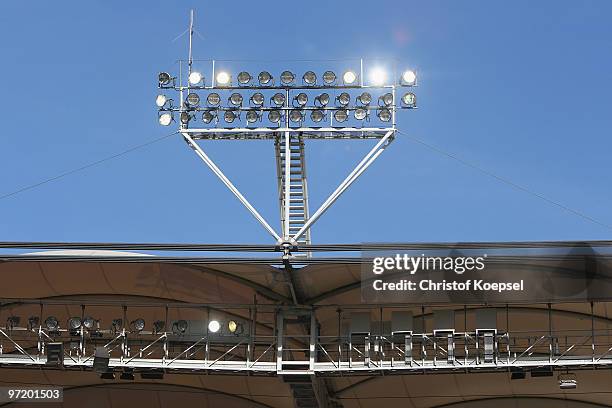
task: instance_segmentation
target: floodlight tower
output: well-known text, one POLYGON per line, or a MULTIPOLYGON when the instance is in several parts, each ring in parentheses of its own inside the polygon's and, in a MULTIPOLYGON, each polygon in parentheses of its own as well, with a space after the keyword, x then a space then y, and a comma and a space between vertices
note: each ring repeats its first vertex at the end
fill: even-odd
POLYGON ((299 251, 300 246, 311 244, 310 228, 340 196, 380 155, 396 136, 396 114, 402 110, 416 108, 416 97, 411 88, 417 86, 417 74, 412 70, 391 73, 379 66, 373 66, 364 74, 364 64, 362 59, 342 72, 326 70, 318 74, 312 69, 305 69, 298 73, 288 70, 273 74, 265 70, 255 73, 238 66, 234 72, 216 69, 214 60, 204 61, 211 65, 204 71, 195 68, 192 56, 193 16, 192 11, 189 30, 189 53, 187 61, 179 61, 178 76, 162 71, 158 77, 158 86, 161 92, 156 101, 159 111, 159 123, 166 127, 178 121, 178 131, 193 150, 270 234, 287 256, 299 251), (211 159, 198 142, 207 140, 274 140, 276 157, 281 230, 278 234, 211 159), (313 214, 309 213, 305 153, 306 139, 372 139, 377 141, 373 147, 313 214), (164 93, 170 91, 178 93, 176 103, 164 93), (210 78, 203 73, 210 72, 210 78))

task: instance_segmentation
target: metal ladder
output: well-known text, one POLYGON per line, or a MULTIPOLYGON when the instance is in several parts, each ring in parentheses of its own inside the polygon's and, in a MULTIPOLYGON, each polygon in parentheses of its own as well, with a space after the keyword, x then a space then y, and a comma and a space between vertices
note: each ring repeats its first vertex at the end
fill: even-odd
MULTIPOLYGON (((291 133, 290 138, 290 172, 289 176, 290 184, 290 199, 289 214, 285 214, 285 196, 284 192, 285 178, 285 154, 284 135, 277 136, 275 139, 275 145, 277 168, 277 173, 281 220, 281 225, 283 236, 293 235, 298 232, 308 219, 309 215, 308 210, 308 196, 306 170, 304 142, 300 134, 291 133), (289 231, 285 231, 285 220, 288 215, 289 219, 289 231)), ((298 245, 311 244, 311 239, 310 230, 307 230, 298 240, 298 245)), ((299 253, 296 255, 309 256, 309 254, 299 253)))

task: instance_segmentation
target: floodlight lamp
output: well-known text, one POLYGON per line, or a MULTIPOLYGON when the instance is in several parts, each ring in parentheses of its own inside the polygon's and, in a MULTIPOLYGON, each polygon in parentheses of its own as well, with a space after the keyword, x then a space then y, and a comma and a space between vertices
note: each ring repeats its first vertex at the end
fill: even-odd
POLYGON ((289 118, 291 122, 297 123, 302 121, 303 115, 302 117, 302 113, 300 110, 294 109, 295 110, 291 110, 289 118))
POLYGON ((238 325, 234 320, 230 320, 228 323, 228 329, 231 334, 235 333, 238 327, 238 325))
POLYGON ((413 93, 409 92, 402 96, 402 103, 405 107, 412 108, 416 107, 416 95, 413 93))
POLYGON ((374 86, 381 86, 385 84, 387 78, 387 74, 385 70, 379 67, 375 67, 370 73, 370 80, 374 86))
POLYGON ((130 324, 134 330, 139 332, 143 330, 145 327, 145 320, 142 318, 138 318, 130 323, 130 324))
POLYGON ((268 117, 269 121, 273 123, 279 123, 281 118, 281 114, 280 110, 271 110, 270 112, 269 110, 268 117))
POLYGON ((417 77, 415 72, 411 70, 407 70, 403 72, 401 79, 401 83, 402 85, 411 86, 415 86, 417 77))
POLYGON ((20 321, 20 317, 18 316, 9 316, 7 319, 7 328, 11 329, 19 325, 20 321))
POLYGON ((317 123, 322 121, 324 116, 323 112, 320 110, 313 110, 311 113, 311 119, 312 121, 317 123))
POLYGON ((157 334, 158 333, 163 332, 163 331, 165 327, 165 321, 158 320, 153 323, 154 328, 154 332, 157 334))
POLYGON ((50 316, 46 318, 45 323, 46 328, 50 331, 56 331, 59 327, 59 322, 57 318, 53 316, 50 316))
POLYGON ((281 106, 284 105, 285 101, 285 96, 284 94, 279 92, 279 93, 274 94, 271 99, 272 103, 277 106, 281 106))
POLYGON ((358 102, 363 105, 369 105, 371 102, 372 98, 371 94, 367 92, 364 92, 358 96, 357 99, 358 102))
POLYGON ((38 316, 30 316, 28 320, 28 328, 31 330, 40 326, 40 320, 38 316))
POLYGON ((239 93, 232 93, 229 98, 229 102, 233 105, 236 106, 241 106, 243 101, 243 96, 239 93))
POLYGON ((258 92, 251 96, 250 100, 254 106, 262 106, 264 103, 264 97, 262 93, 258 92))
POLYGON ((382 108, 378 110, 377 115, 381 121, 388 122, 390 121, 391 117, 391 112, 389 109, 385 108, 382 108))
POLYGON ((247 72, 243 71, 238 74, 237 78, 240 85, 248 85, 252 78, 250 74, 247 72))
POLYGON ((367 116, 367 110, 364 108, 360 107, 355 109, 354 114, 355 119, 360 120, 364 120, 367 116))
POLYGON ((329 94, 325 93, 323 93, 315 97, 315 104, 319 106, 324 107, 329 103, 329 98, 330 100, 329 94))
POLYGON ((188 327, 188 322, 185 320, 180 320, 175 322, 174 321, 172 328, 173 334, 184 334, 186 331, 188 327))
POLYGON ((295 75, 290 71, 283 71, 280 76, 281 82, 284 85, 288 85, 294 82, 295 78, 295 75))
POLYGON ((323 81, 325 85, 329 85, 333 84, 336 80, 336 74, 332 71, 325 71, 323 75, 323 81))
POLYGON ((208 328, 209 332, 216 333, 218 332, 221 326, 220 325, 219 321, 215 320, 211 320, 208 325, 208 328))
POLYGON ((216 79, 216 83, 220 85, 225 86, 230 84, 231 77, 230 77, 229 73, 225 72, 226 71, 222 71, 218 73, 217 74, 216 79))
POLYGON ((392 93, 385 93, 379 97, 379 105, 383 106, 390 106, 393 102, 393 97, 392 93))
POLYGON ((202 74, 196 71, 194 71, 189 74, 188 79, 189 83, 193 85, 196 85, 202 82, 203 78, 202 74))
POLYGON ((187 104, 190 107, 196 107, 198 106, 200 102, 200 98, 198 94, 194 93, 189 93, 186 98, 187 104))
POLYGON ((169 84, 172 78, 171 77, 168 73, 164 72, 160 72, 158 76, 158 80, 159 86, 164 86, 169 84))
POLYGON ((253 110, 249 110, 246 114, 246 119, 248 123, 252 123, 256 122, 259 118, 259 113, 253 110))
POLYGON ((228 123, 233 123, 236 118, 236 115, 234 111, 225 111, 224 118, 225 122, 228 123))
POLYGON ((71 330, 75 330, 81 327, 81 319, 78 317, 73 317, 68 320, 68 326, 71 330))
POLYGON ((184 111, 180 113, 180 120, 181 124, 186 125, 187 125, 192 118, 192 117, 189 113, 184 111))
POLYGON ((160 124, 163 126, 167 126, 170 125, 173 119, 172 114, 167 112, 160 114, 158 119, 160 124))
POLYGON ((83 326, 88 330, 92 330, 94 327, 97 321, 90 316, 88 316, 83 319, 83 326))
POLYGON ((297 103, 298 106, 302 107, 306 105, 308 101, 308 96, 305 94, 307 93, 300 93, 294 98, 294 102, 297 103))
POLYGON ((312 71, 307 71, 303 76, 303 80, 305 84, 310 85, 315 85, 316 83, 316 74, 312 71))
POLYGON ((119 318, 120 319, 113 319, 111 323, 111 327, 114 332, 117 332, 122 328, 123 324, 123 320, 119 318))
POLYGON ((162 94, 159 94, 156 98, 156 105, 160 108, 164 107, 166 104, 168 100, 166 96, 162 94))
POLYGON ((221 100, 221 99, 218 93, 210 93, 207 97, 207 103, 212 106, 218 106, 221 100))
POLYGON ((343 81, 345 85, 350 85, 354 84, 357 78, 357 75, 352 71, 346 71, 343 75, 343 81))
POLYGON ((348 93, 344 92, 339 95, 338 95, 336 99, 339 105, 342 106, 347 106, 350 102, 350 96, 348 93))
POLYGON ((261 71, 258 76, 258 80, 260 85, 271 85, 272 79, 272 77, 270 73, 266 71, 261 71))
POLYGON ((338 122, 345 122, 348 118, 348 113, 346 109, 340 109, 334 112, 334 119, 338 122))
POLYGON ((215 118, 216 116, 216 112, 211 110, 207 110, 202 113, 202 121, 207 124, 211 123, 215 118))

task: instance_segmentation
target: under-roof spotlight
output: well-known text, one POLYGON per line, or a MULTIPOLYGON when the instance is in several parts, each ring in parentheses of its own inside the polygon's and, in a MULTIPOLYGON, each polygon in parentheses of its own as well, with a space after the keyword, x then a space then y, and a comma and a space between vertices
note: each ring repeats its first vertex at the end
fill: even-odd
POLYGON ((348 118, 348 111, 345 109, 340 109, 334 112, 334 119, 338 122, 345 122, 348 118))
POLYGON ((390 106, 393 102, 393 97, 392 93, 385 93, 379 97, 379 105, 383 106, 390 106))
POLYGON ((372 99, 372 98, 371 94, 367 92, 364 92, 358 96, 357 99, 358 102, 363 105, 368 105, 371 103, 372 99))
POLYGON ((55 331, 59 329, 59 323, 58 319, 54 316, 50 316, 45 319, 45 327, 50 331, 55 331))
POLYGON ((325 107, 329 102, 330 98, 328 93, 323 93, 315 97, 315 105, 322 106, 320 107, 325 107))
POLYGON ((272 103, 277 106, 281 106, 284 105, 286 99, 284 94, 279 92, 279 93, 274 94, 271 98, 272 103))
POLYGON ((223 86, 228 85, 230 84, 231 78, 229 73, 224 71, 222 71, 217 73, 216 78, 216 83, 223 86))
POLYGON ((271 85, 272 79, 272 77, 270 73, 266 71, 261 71, 258 76, 258 80, 260 85, 271 85))
POLYGON ((235 106, 241 106, 243 102, 243 96, 239 93, 232 93, 229 98, 230 105, 231 104, 235 106))
POLYGON ((156 105, 161 108, 161 107, 165 106, 168 100, 166 96, 162 94, 159 94, 156 98, 156 105))
POLYGON ((7 328, 9 329, 13 329, 13 328, 18 326, 20 322, 20 317, 18 316, 9 316, 7 319, 7 328))
POLYGON ((115 333, 121 330, 123 326, 123 320, 119 318, 115 319, 113 319, 111 323, 111 330, 115 333))
POLYGON ((404 94, 401 99, 402 103, 405 107, 412 108, 416 107, 416 95, 413 93, 409 92, 405 94, 404 94))
POLYGON ((372 84, 376 86, 380 86, 384 85, 387 79, 387 74, 385 70, 379 67, 375 67, 370 73, 370 80, 372 84))
POLYGON ((241 85, 248 85, 251 80, 252 80, 252 77, 249 72, 243 71, 239 73, 237 77, 238 83, 241 85))
POLYGON ((189 93, 186 98, 188 106, 192 107, 196 107, 198 106, 200 102, 200 98, 198 94, 194 93, 189 93))
POLYGON ((577 387, 577 380, 575 374, 571 373, 564 373, 566 374, 561 374, 558 376, 558 380, 560 389, 564 390, 567 389, 576 389, 577 387))
POLYGON ((30 316, 28 320, 28 328, 31 330, 35 329, 40 327, 40 320, 38 316, 30 316))
POLYGON ((258 92, 251 96, 250 100, 254 106, 262 106, 264 103, 264 97, 262 93, 258 92))
POLYGON ((170 125, 173 119, 172 114, 167 112, 163 112, 165 113, 160 114, 158 119, 160 124, 163 126, 167 126, 170 125))
POLYGON ((171 80, 171 76, 168 73, 164 72, 160 72, 158 76, 158 82, 160 86, 164 86, 169 84, 171 80))
POLYGON ((82 325, 88 330, 92 330, 94 327, 96 323, 96 320, 90 316, 86 316, 83 320, 82 325))
POLYGON ((348 93, 344 92, 339 95, 338 95, 336 99, 339 105, 342 106, 347 106, 350 102, 350 96, 348 93))
POLYGON ((252 123, 256 122, 259 118, 259 116, 258 112, 253 110, 249 110, 246 114, 246 119, 248 123, 252 123))
POLYGON ((211 123, 215 118, 216 116, 216 111, 211 110, 207 110, 202 113, 202 121, 207 124, 211 123))
POLYGON ((401 84, 403 85, 412 86, 416 84, 416 81, 417 77, 415 72, 411 70, 407 70, 402 73, 401 80, 401 84))
POLYGON ((208 325, 208 331, 213 333, 217 333, 219 330, 221 326, 218 320, 211 320, 208 325))
POLYGON ((310 85, 315 85, 316 83, 316 74, 312 71, 307 71, 303 76, 303 80, 305 84, 310 85))
POLYGON ((236 118, 236 113, 233 111, 229 110, 224 112, 224 119, 226 123, 233 123, 236 118))
POLYGON ((387 122, 390 121, 391 117, 391 112, 389 109, 385 108, 382 108, 378 110, 377 115, 381 121, 387 122))
POLYGON ((180 120, 181 124, 186 125, 187 125, 192 118, 192 116, 187 112, 185 111, 180 113, 180 120))
POLYGON ((296 123, 301 122, 303 118, 302 112, 300 110, 294 109, 292 110, 291 111, 289 117, 290 121, 296 123))
POLYGON ((138 332, 142 331, 145 327, 145 320, 142 318, 138 318, 130 323, 131 328, 136 331, 138 332))
POLYGON ((290 71, 283 71, 280 76, 281 82, 284 85, 288 85, 294 82, 295 78, 295 75, 290 71))
POLYGON ((294 102, 299 106, 302 107, 306 105, 308 101, 308 95, 307 97, 306 93, 300 93, 294 98, 294 102))
POLYGON ((228 322, 228 331, 233 334, 234 333, 235 333, 238 327, 237 321, 231 320, 229 321, 228 322))
POLYGON ((365 108, 359 107, 355 109, 354 114, 355 119, 360 120, 364 120, 367 116, 367 111, 365 108))
POLYGON ((322 121, 324 116, 323 111, 319 110, 313 110, 311 113, 311 119, 312 121, 317 123, 322 121))
POLYGON ((281 118, 281 114, 280 110, 271 110, 270 112, 269 110, 268 117, 269 121, 273 123, 279 123, 281 118))
POLYGON ((218 106, 220 103, 221 99, 218 93, 210 93, 207 97, 207 103, 212 106, 218 106))
POLYGON ((179 320, 175 322, 174 322, 172 326, 172 330, 173 334, 179 335, 185 333, 188 327, 188 322, 185 320, 179 320))
POLYGON ((80 328, 82 323, 80 318, 78 317, 73 317, 68 320, 68 326, 70 330, 75 330, 80 328))
POLYGON ((165 321, 158 320, 153 323, 154 329, 154 333, 158 334, 159 333, 163 332, 165 328, 165 321))
POLYGON ((202 82, 203 78, 202 74, 196 71, 194 71, 189 74, 188 79, 189 83, 193 85, 196 85, 202 82))
POLYGON ((336 80, 336 74, 332 71, 325 71, 323 75, 323 81, 325 85, 329 85, 333 84, 336 80))
POLYGON ((357 75, 352 71, 346 71, 343 75, 343 83, 346 85, 350 85, 354 84, 357 78, 357 75))

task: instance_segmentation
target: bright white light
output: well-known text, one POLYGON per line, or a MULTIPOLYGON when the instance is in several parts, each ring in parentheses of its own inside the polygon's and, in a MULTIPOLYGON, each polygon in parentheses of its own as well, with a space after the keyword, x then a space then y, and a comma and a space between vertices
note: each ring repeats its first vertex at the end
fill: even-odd
POLYGON ((407 70, 402 74, 402 78, 403 82, 407 85, 414 85, 416 82, 416 74, 415 72, 411 70, 407 70))
POLYGON ((356 81, 357 77, 355 73, 351 71, 348 71, 344 73, 343 78, 343 82, 348 85, 352 84, 356 81))
POLYGON ((156 104, 158 107, 162 107, 166 104, 167 100, 166 96, 161 94, 157 96, 156 100, 156 104))
POLYGON ((370 79, 373 85, 379 86, 385 84, 387 78, 387 74, 385 70, 377 67, 373 69, 370 73, 370 79))
POLYGON ((189 74, 189 78, 188 79, 190 84, 195 85, 195 84, 199 84, 202 80, 202 74, 201 74, 198 72, 194 71, 189 74))
POLYGON ((169 126, 172 121, 172 117, 170 113, 163 113, 163 114, 159 116, 159 123, 164 126, 169 126))
POLYGON ((222 71, 217 74, 216 79, 217 83, 221 85, 225 85, 229 84, 230 80, 230 75, 226 72, 222 71))
POLYGON ((213 333, 214 333, 218 332, 220 328, 220 324, 219 321, 215 320, 211 320, 208 325, 208 330, 213 333))

